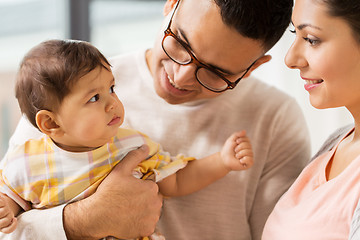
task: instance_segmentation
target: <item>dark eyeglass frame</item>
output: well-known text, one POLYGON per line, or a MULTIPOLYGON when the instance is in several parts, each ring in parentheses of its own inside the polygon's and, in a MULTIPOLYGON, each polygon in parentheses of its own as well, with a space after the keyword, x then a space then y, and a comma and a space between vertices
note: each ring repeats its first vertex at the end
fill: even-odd
POLYGON ((223 92, 227 90, 235 88, 236 86, 242 79, 250 69, 255 63, 257 61, 256 59, 234 83, 229 80, 221 73, 218 70, 211 66, 201 62, 195 57, 190 48, 190 47, 175 35, 170 28, 171 26, 172 20, 179 5, 180 1, 181 0, 178 0, 169 22, 167 29, 164 32, 164 36, 162 40, 162 48, 166 55, 174 62, 180 65, 187 65, 193 63, 195 64, 197 68, 196 67, 195 76, 197 81, 204 87, 209 90, 213 92, 223 92), (189 62, 187 63, 181 63, 171 57, 167 52, 164 47, 164 41, 166 37, 173 37, 177 42, 183 46, 183 48, 187 51, 191 58, 189 62), (200 81, 197 76, 197 73, 200 68, 204 68, 210 71, 222 79, 222 80, 226 82, 227 86, 225 89, 221 90, 215 90, 210 88, 200 81))

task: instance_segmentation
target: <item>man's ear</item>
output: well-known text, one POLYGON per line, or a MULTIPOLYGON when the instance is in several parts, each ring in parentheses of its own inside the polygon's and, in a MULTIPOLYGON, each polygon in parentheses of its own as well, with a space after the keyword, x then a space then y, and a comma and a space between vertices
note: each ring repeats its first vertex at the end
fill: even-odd
POLYGON ((39 129, 45 134, 51 137, 57 136, 61 136, 63 135, 63 131, 61 127, 57 124, 56 120, 55 115, 53 112, 46 110, 41 110, 37 112, 36 117, 36 123, 39 129))
POLYGON ((164 6, 163 12, 164 16, 167 16, 171 11, 177 2, 177 0, 167 0, 164 6))
POLYGON ((254 64, 250 69, 245 75, 244 78, 249 77, 252 71, 253 71, 257 68, 265 63, 270 61, 272 57, 270 56, 272 55, 265 55, 261 57, 254 63, 254 64))

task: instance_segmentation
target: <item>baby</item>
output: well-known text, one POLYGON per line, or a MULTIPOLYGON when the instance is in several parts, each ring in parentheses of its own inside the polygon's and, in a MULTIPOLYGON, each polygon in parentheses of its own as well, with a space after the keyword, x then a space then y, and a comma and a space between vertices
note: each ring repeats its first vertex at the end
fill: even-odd
POLYGON ((0 210, 1 214, 0 228, 3 233, 9 233, 15 230, 17 224, 16 217, 21 211, 33 208, 43 209, 83 199, 94 193, 101 182, 127 153, 147 143, 150 149, 149 156, 134 171, 134 176, 144 179, 151 179, 157 182, 161 194, 169 197, 185 195, 197 191, 227 174, 231 170, 245 170, 253 165, 253 155, 251 145, 244 131, 233 133, 226 141, 221 151, 199 160, 181 155, 171 156, 144 134, 132 129, 120 128, 124 118, 124 107, 114 91, 115 81, 108 61, 96 48, 87 42, 67 40, 48 40, 36 46, 24 57, 19 70, 16 85, 16 95, 22 112, 32 124, 44 134, 41 138, 28 140, 12 152, 8 152, 1 163, 0 178, 1 185, 0 210))

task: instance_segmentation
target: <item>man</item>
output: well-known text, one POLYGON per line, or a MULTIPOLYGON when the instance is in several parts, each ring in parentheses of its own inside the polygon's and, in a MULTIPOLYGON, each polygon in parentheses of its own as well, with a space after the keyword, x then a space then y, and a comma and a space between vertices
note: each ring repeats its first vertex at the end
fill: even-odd
MULTIPOLYGON (((255 163, 249 171, 231 174, 200 191, 185 197, 166 199, 158 227, 169 240, 214 239, 260 239, 266 219, 276 202, 292 183, 310 158, 309 138, 303 115, 295 100, 278 90, 250 77, 251 72, 272 58, 264 54, 279 40, 290 21, 292 0, 266 1, 262 0, 167 0, 164 9, 166 19, 152 49, 115 57, 111 62, 117 83, 116 91, 126 110, 125 124, 132 128, 142 131, 161 144, 170 153, 180 152, 190 156, 200 157, 218 151, 227 137, 234 131, 245 129, 253 145, 255 163)), ((157 188, 152 182, 134 179, 131 175, 131 169, 146 156, 146 148, 130 153, 101 184, 96 193, 84 200, 49 210, 25 212, 19 219, 19 226, 13 235, 17 237, 31 233, 33 239, 62 239, 96 239, 109 235, 126 238, 149 235, 154 229, 161 205, 161 197, 156 194, 157 188)), ((13 146, 35 135, 29 132, 29 124, 22 119, 11 141, 13 146)))

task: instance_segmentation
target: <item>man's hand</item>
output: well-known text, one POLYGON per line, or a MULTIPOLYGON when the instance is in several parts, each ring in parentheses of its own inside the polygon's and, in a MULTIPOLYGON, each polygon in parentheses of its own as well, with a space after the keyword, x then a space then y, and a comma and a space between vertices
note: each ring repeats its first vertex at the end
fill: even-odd
POLYGON ((157 184, 151 181, 142 180, 135 178, 132 174, 133 169, 142 161, 147 157, 149 150, 145 145, 140 148, 129 153, 112 171, 102 182, 95 193, 89 197, 80 201, 67 205, 64 209, 64 228, 68 239, 97 239, 108 236, 113 236, 118 238, 127 239, 143 236, 148 236, 154 232, 157 221, 158 222, 162 205, 162 196, 158 194, 158 188, 157 184))

